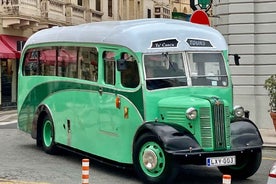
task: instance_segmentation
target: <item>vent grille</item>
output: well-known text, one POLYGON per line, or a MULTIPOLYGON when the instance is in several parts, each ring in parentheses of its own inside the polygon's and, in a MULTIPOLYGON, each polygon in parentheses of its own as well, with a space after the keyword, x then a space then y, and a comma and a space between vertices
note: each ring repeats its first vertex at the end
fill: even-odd
POLYGON ((200 121, 201 133, 201 137, 202 147, 205 148, 212 147, 213 140, 212 135, 212 129, 210 121, 211 120, 210 113, 210 108, 206 107, 202 108, 200 108, 200 121))
POLYGON ((170 122, 181 123, 185 123, 185 110, 183 109, 171 109, 171 110, 166 112, 166 120, 170 122))

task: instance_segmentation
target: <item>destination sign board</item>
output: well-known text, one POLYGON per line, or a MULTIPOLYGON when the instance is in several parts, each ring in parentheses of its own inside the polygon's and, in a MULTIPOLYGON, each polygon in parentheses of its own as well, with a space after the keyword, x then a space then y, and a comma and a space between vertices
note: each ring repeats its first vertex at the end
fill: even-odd
POLYGON ((187 41, 186 41, 189 45, 191 47, 213 47, 211 43, 209 43, 211 42, 207 40, 193 39, 187 39, 187 41))
POLYGON ((151 42, 151 47, 149 48, 165 48, 174 47, 178 47, 178 45, 179 41, 175 38, 171 38, 173 39, 158 40, 156 40, 151 42))

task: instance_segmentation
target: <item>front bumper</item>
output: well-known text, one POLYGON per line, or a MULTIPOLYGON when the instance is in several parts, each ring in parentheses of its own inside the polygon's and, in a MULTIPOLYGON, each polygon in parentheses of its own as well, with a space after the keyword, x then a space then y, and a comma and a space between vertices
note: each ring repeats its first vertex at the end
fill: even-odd
POLYGON ((215 157, 230 156, 234 156, 234 154, 237 158, 241 158, 246 157, 250 154, 253 154, 257 152, 261 152, 262 151, 262 147, 252 147, 248 148, 236 148, 231 150, 221 151, 204 152, 203 150, 189 151, 166 151, 168 155, 169 155, 177 162, 175 163, 185 164, 204 165, 206 165, 206 159, 210 157, 215 157))

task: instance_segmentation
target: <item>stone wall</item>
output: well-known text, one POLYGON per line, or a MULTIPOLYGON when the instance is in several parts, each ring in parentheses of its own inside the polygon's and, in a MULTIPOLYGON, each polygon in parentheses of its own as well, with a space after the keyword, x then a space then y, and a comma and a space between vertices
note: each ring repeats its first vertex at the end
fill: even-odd
POLYGON ((271 74, 275 74, 276 72, 276 1, 272 0, 214 0, 213 12, 214 16, 212 19, 213 26, 223 34, 229 45, 229 53, 232 54, 238 53, 241 57, 240 66, 234 66, 233 57, 230 56, 230 63, 234 86, 234 103, 242 105, 248 110, 250 111, 250 118, 256 123, 259 128, 272 128, 273 126, 268 111, 269 110, 267 93, 263 86, 265 79, 271 74))

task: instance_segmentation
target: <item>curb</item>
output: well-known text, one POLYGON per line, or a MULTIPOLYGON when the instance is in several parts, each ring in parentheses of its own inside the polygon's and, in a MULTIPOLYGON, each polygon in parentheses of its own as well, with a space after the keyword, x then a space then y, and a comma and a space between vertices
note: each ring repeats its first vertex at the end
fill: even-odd
POLYGON ((264 149, 275 149, 276 151, 276 144, 272 143, 264 143, 262 147, 264 149))

